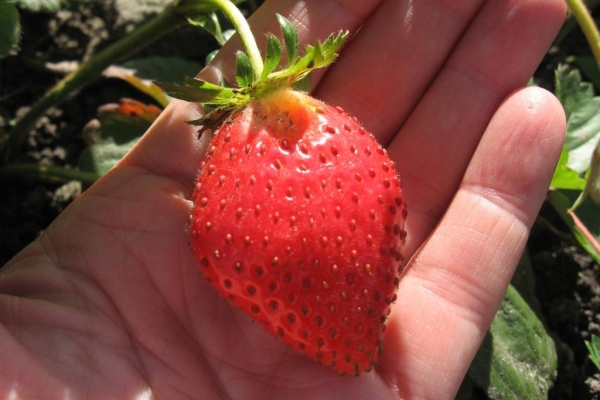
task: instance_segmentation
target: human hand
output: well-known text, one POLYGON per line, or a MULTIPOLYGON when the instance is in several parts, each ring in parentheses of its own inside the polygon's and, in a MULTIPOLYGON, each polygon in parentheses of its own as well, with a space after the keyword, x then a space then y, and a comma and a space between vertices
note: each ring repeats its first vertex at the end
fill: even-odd
MULTIPOLYGON (((0 381, 0 395, 9 398, 13 392, 18 398, 221 399, 373 399, 453 398, 500 303, 544 196, 566 132, 563 110, 552 95, 538 88, 523 88, 564 20, 565 7, 562 0, 429 2, 347 0, 310 2, 268 1, 251 19, 255 32, 277 31, 275 11, 299 23, 302 42, 310 43, 340 29, 360 30, 328 72, 316 74, 314 95, 351 113, 387 147, 401 174, 408 210, 406 256, 412 257, 398 289, 398 298, 388 321, 380 363, 373 372, 356 377, 341 376, 281 344, 217 294, 200 274, 189 248, 185 228, 191 208, 190 195, 206 143, 198 140, 194 128, 182 122, 201 116, 196 106, 174 100, 134 149, 115 168, 81 196, 38 239, 16 257, 0 272, 0 357, 3 366, 0 381)), ((232 57, 216 59, 214 66, 228 77, 234 69, 232 57)), ((237 44, 229 43, 227 53, 237 44)))

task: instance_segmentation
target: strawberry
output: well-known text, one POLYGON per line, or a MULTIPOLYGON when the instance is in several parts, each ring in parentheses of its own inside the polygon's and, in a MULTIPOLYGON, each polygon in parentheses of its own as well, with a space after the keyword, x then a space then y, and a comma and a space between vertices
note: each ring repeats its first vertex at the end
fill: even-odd
POLYGON ((364 130, 356 120, 339 108, 333 107, 288 86, 312 70, 331 62, 347 34, 341 33, 306 49, 304 57, 297 59, 294 47, 297 36, 290 22, 279 16, 290 62, 285 70, 271 71, 279 63, 278 39, 269 35, 265 65, 270 71, 254 74, 244 53, 238 53, 238 88, 228 88, 189 78, 186 86, 163 85, 170 93, 186 99, 202 101, 216 108, 197 123, 213 136, 193 193, 194 206, 190 219, 191 246, 202 272, 220 294, 264 326, 267 331, 288 345, 341 373, 355 374, 372 369, 381 351, 382 335, 403 267, 402 246, 405 240, 406 209, 394 163, 372 135, 364 130))

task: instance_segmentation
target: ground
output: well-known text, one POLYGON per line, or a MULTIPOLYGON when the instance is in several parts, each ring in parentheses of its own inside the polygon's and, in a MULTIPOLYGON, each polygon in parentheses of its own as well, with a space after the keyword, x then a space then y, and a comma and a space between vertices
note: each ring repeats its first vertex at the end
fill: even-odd
MULTIPOLYGON (((580 399, 600 399, 600 375, 589 359, 584 340, 589 340, 591 333, 600 334, 600 267, 579 247, 552 208, 545 203, 530 238, 528 248, 536 279, 536 292, 546 324, 556 342, 559 358, 558 375, 549 396, 552 400, 580 399)), ((130 8, 125 0, 105 0, 93 2, 54 14, 48 14, 22 11, 23 39, 19 55, 0 60, 0 129, 6 129, 10 120, 19 115, 59 77, 70 70, 76 62, 125 34, 143 17, 159 8, 162 2, 158 0, 146 2, 144 7, 130 8)), ((118 79, 102 79, 83 90, 59 107, 53 109, 40 121, 36 130, 28 137, 27 150, 21 156, 22 161, 36 162, 43 165, 75 166, 85 144, 81 134, 84 126, 95 117, 99 106, 117 102, 122 97, 133 97, 146 102, 152 101, 118 79)), ((0 176, 0 266, 7 261, 42 232, 46 227, 83 188, 78 182, 51 181, 30 177, 8 177, 0 176)), ((176 55, 200 62, 217 44, 198 28, 188 28, 175 32, 138 55, 176 55), (194 46, 173 46, 173 43, 206 43, 194 46)), ((552 48, 536 73, 535 83, 552 90, 554 68, 570 54, 589 51, 583 37, 575 31, 559 45, 552 48)), ((249 10, 256 6, 256 2, 248 2, 249 10)))

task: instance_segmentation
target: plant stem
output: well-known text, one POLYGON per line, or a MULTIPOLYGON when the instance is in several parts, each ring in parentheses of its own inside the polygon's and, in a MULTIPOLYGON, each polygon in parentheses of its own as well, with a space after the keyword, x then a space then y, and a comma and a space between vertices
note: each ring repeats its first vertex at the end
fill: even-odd
POLYGON ((243 46, 250 60, 254 74, 256 80, 260 79, 264 67, 260 51, 256 42, 254 36, 246 19, 234 3, 228 0, 208 0, 211 2, 230 20, 239 36, 243 46))
MULTIPOLYGON (((72 93, 100 77, 103 70, 109 66, 129 56, 162 36, 187 23, 188 19, 220 9, 235 7, 231 2, 226 6, 222 6, 223 0, 179 0, 171 4, 158 16, 142 25, 122 39, 97 54, 70 74, 63 78, 40 99, 36 102, 24 116, 16 122, 0 152, 0 163, 8 163, 13 154, 17 152, 22 146, 28 133, 34 128, 37 121, 45 114, 48 109, 61 103, 72 93)), ((237 2, 242 0, 233 0, 237 2)))
POLYGON ((577 21, 588 42, 597 64, 600 69, 600 34, 596 25, 592 17, 583 0, 566 0, 567 3, 572 15, 577 21))
POLYGON ((60 81, 32 106, 30 110, 16 123, 9 136, 3 150, 3 162, 8 162, 13 152, 18 151, 24 143, 27 133, 33 129, 36 123, 45 113, 48 109, 64 101, 70 94, 99 77, 105 68, 135 52, 145 45, 178 27, 186 23, 186 19, 181 16, 176 6, 171 6, 158 16, 140 27, 119 41, 103 50, 60 81))
POLYGON ((78 180, 85 184, 90 185, 100 178, 100 175, 95 173, 70 169, 54 166, 41 166, 37 164, 23 163, 21 164, 10 164, 0 168, 0 176, 21 176, 24 174, 29 174, 48 179, 52 179, 56 178, 64 180, 78 180))

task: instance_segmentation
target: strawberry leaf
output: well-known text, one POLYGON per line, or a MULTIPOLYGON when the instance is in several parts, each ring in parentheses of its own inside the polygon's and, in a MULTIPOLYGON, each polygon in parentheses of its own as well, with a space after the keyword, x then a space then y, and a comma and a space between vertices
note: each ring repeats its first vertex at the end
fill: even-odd
POLYGON ((582 82, 580 73, 576 70, 572 70, 566 65, 560 65, 555 72, 555 84, 556 88, 555 93, 557 97, 560 101, 565 111, 567 118, 569 118, 572 112, 593 98, 593 88, 591 84, 587 82, 582 82))
POLYGON ((279 22, 281 29, 286 48, 288 63, 288 67, 296 63, 298 57, 299 47, 299 43, 298 34, 296 29, 294 25, 287 19, 281 15, 277 13, 277 18, 279 22))
POLYGON ((551 182, 550 187, 555 189, 578 190, 583 190, 587 182, 578 173, 567 166, 568 160, 568 152, 566 148, 563 148, 553 177, 551 182))
POLYGON ((275 70, 279 64, 281 60, 281 44, 277 37, 273 34, 269 34, 267 38, 267 42, 266 55, 264 62, 264 67, 261 79, 265 79, 271 72, 275 70))
POLYGON ((235 102, 236 94, 235 90, 217 85, 199 79, 187 77, 184 85, 175 84, 168 82, 156 82, 156 84, 164 90, 170 96, 180 99, 193 102, 198 102, 206 105, 217 106, 230 103, 235 102))
POLYGON ((242 51, 238 51, 236 54, 236 81, 240 87, 246 87, 250 85, 254 82, 254 73, 250 61, 249 57, 242 51))
POLYGON ((476 385, 485 391, 491 399, 547 399, 549 389, 552 385, 557 365, 557 356, 554 342, 547 332, 543 324, 515 287, 510 285, 507 290, 502 303, 469 370, 469 375, 476 385), (527 371, 526 375, 521 371, 527 371))
POLYGON ((592 335, 591 337, 591 341, 585 341, 586 346, 588 350, 590 359, 594 364, 599 371, 600 369, 600 336, 592 335))
POLYGON ((0 59, 10 54, 15 53, 18 48, 19 41, 21 36, 21 25, 17 8, 12 4, 4 2, 0 2, 0 59))

